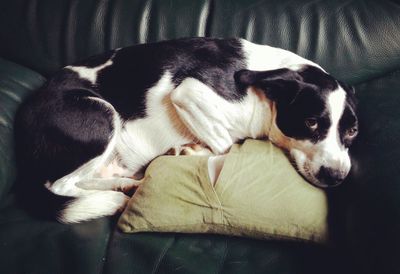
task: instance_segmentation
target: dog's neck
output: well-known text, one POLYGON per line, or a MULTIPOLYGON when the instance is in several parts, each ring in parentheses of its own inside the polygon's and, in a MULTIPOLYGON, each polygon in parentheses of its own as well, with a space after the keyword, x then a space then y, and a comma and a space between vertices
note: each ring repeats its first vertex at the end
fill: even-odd
POLYGON ((255 139, 263 139, 269 136, 270 130, 273 124, 274 110, 273 102, 268 99, 263 92, 253 87, 249 87, 247 91, 247 95, 238 105, 238 111, 234 118, 234 124, 233 135, 238 139, 252 138, 255 139))

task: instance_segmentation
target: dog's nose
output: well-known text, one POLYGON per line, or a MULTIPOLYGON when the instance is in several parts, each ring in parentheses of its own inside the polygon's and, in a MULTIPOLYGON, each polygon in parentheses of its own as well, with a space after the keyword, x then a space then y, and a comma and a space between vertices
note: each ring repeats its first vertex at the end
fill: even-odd
POLYGON ((346 176, 347 175, 338 170, 322 166, 319 171, 317 176, 321 183, 329 187, 337 186, 338 185, 343 182, 346 176))

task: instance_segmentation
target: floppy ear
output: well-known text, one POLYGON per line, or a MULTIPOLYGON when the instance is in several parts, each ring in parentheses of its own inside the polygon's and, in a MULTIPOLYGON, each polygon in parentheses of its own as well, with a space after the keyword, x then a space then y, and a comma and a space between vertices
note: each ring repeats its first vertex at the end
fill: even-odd
POLYGON ((338 80, 337 80, 339 84, 343 87, 345 91, 351 95, 355 95, 356 93, 354 86, 347 84, 345 82, 338 80))
POLYGON ((241 88, 246 88, 249 86, 254 86, 264 91, 266 96, 270 99, 275 101, 288 103, 292 102, 298 92, 303 84, 304 84, 302 76, 297 72, 289 69, 285 68, 281 69, 266 71, 259 71, 243 70, 236 72, 234 76, 237 85, 241 88))

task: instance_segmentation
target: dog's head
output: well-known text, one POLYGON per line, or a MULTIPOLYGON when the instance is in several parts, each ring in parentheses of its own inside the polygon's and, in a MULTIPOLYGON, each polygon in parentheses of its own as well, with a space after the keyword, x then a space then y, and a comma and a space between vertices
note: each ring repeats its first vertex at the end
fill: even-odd
POLYGON ((271 102, 272 116, 271 126, 268 133, 269 139, 274 143, 289 152, 296 165, 299 172, 310 182, 320 187, 327 187, 339 185, 345 178, 350 171, 351 165, 348 149, 357 135, 358 131, 358 122, 355 109, 355 98, 353 89, 335 79, 321 69, 310 65, 306 65, 297 70, 293 70, 284 68, 270 71, 256 71, 242 70, 235 74, 236 82, 243 87, 251 86, 264 92, 266 96, 271 102))

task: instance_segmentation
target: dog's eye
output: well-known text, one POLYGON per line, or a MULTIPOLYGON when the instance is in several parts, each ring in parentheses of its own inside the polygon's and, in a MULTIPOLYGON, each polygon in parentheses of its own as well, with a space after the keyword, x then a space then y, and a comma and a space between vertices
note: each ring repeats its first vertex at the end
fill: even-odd
POLYGON ((349 137, 353 137, 358 133, 358 129, 355 127, 351 127, 353 128, 349 128, 346 133, 347 136, 349 137))
POLYGON ((305 120, 305 124, 310 130, 315 131, 318 127, 318 122, 316 118, 309 118, 305 120))

